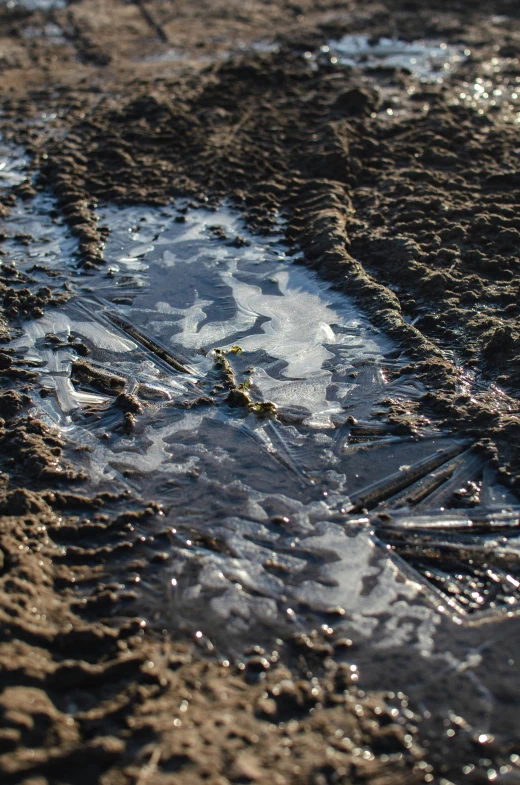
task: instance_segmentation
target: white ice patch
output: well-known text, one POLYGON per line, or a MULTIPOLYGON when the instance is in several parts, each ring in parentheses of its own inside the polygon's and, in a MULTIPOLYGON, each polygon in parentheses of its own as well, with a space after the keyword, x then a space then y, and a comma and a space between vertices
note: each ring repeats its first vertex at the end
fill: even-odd
POLYGON ((237 282, 230 274, 225 279, 232 290, 239 311, 247 315, 255 322, 260 316, 266 319, 261 328, 262 332, 240 338, 240 347, 246 351, 263 350, 273 357, 287 363, 282 375, 292 378, 307 378, 321 374, 324 362, 335 355, 326 349, 326 344, 336 344, 335 333, 330 325, 338 319, 326 299, 311 289, 312 283, 307 276, 294 268, 289 271, 279 271, 277 278, 278 286, 283 296, 262 294, 260 288, 237 282))
MULTIPOLYGON (((31 320, 24 324, 24 335, 12 341, 11 345, 16 348, 32 349, 38 340, 44 338, 48 335, 55 335, 67 340, 72 331, 92 342, 97 348, 119 353, 129 352, 136 348, 136 344, 123 336, 117 335, 108 327, 101 323, 79 319, 71 319, 65 312, 48 310, 42 318, 31 320)), ((55 352, 49 347, 48 354, 54 356, 55 352)), ((37 351, 41 355, 41 348, 37 351)))
MULTIPOLYGON (((207 620, 206 628, 211 635, 223 621, 228 635, 232 638, 266 622, 298 626, 294 610, 303 603, 315 612, 343 614, 345 632, 360 639, 376 639, 380 648, 398 646, 413 640, 419 642, 423 653, 432 649, 432 636, 440 616, 419 602, 422 590, 420 583, 405 579, 395 565, 378 550, 362 523, 358 522, 358 534, 348 533, 336 524, 323 521, 332 514, 326 505, 303 505, 281 496, 279 501, 291 509, 291 533, 274 534, 267 525, 259 521, 230 517, 213 528, 212 535, 224 541, 232 556, 179 546, 174 552, 172 566, 175 612, 189 624, 193 603, 209 597, 209 604, 216 618, 207 620)), ((267 499, 256 494, 256 507, 261 510, 267 499)))
POLYGON ((97 348, 119 353, 129 352, 136 348, 136 343, 116 334, 104 325, 94 323, 83 320, 73 320, 73 329, 81 336, 91 341, 97 348))

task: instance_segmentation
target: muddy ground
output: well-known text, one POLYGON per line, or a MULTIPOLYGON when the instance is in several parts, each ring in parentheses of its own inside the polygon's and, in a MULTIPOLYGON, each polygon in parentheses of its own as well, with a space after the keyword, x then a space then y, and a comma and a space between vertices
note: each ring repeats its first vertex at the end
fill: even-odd
MULTIPOLYGON (((32 176, 1 195, 0 210, 6 220, 15 200, 49 188, 59 199, 59 209, 79 243, 79 265, 86 275, 103 264, 104 228, 97 223, 93 208, 98 201, 161 205, 180 195, 204 204, 230 197, 255 231, 266 231, 281 210, 288 220, 287 246, 303 249, 307 263, 358 299, 373 321, 405 348, 428 391, 413 412, 390 407, 390 418, 407 428, 423 417, 482 443, 510 489, 520 490, 520 300, 519 281, 520 223, 520 115, 519 10, 516 2, 338 2, 334 0, 189 2, 72 0, 67 4, 0 3, 0 131, 4 142, 22 145, 31 157, 32 176), (405 70, 383 67, 371 73, 339 63, 320 47, 346 33, 442 41, 470 52, 449 80, 421 82, 405 70), (509 101, 473 105, 460 96, 468 85, 489 72, 509 101)), ((169 783, 312 783, 517 782, 509 761, 520 753, 518 726, 483 749, 459 717, 445 717, 444 729, 427 732, 417 707, 406 710, 406 697, 364 691, 335 652, 348 648, 346 642, 303 636, 277 643, 273 652, 251 650, 237 663, 217 658, 208 641, 173 640, 139 618, 128 617, 120 594, 111 587, 111 572, 122 557, 128 570, 161 564, 162 551, 125 536, 135 525, 157 520, 161 511, 155 502, 103 492, 93 498, 81 493, 80 451, 26 412, 35 371, 21 364, 8 345, 20 321, 68 298, 67 274, 50 276, 44 289, 20 278, 0 244, 2 296, 0 534, 1 693, 0 768, 2 783, 164 784, 169 783)))

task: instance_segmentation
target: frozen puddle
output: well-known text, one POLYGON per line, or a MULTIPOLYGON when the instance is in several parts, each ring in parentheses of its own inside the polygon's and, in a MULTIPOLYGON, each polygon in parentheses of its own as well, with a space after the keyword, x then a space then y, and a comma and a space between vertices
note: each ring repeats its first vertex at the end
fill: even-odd
POLYGON ((385 420, 385 399, 414 402, 423 392, 413 377, 398 375, 407 358, 383 335, 374 329, 349 298, 329 287, 305 267, 285 255, 281 236, 252 237, 231 209, 160 208, 102 208, 98 217, 110 230, 105 250, 106 268, 90 276, 75 274, 75 241, 69 237, 49 198, 40 196, 31 204, 19 205, 12 214, 4 247, 20 274, 20 286, 42 284, 59 287, 64 258, 69 259, 74 293, 67 305, 21 324, 19 336, 11 345, 42 372, 35 409, 76 441, 91 448, 82 455, 93 487, 129 488, 164 504, 169 558, 151 584, 140 583, 142 602, 152 617, 173 620, 227 641, 308 628, 319 620, 379 647, 413 644, 428 653, 444 610, 458 619, 483 613, 501 615, 516 606, 520 576, 517 508, 486 462, 465 443, 429 427, 416 434, 403 434, 385 420))
POLYGON ((518 58, 495 57, 481 64, 481 75, 470 81, 462 81, 459 86, 459 90, 452 99, 453 103, 471 107, 481 114, 498 114, 505 121, 520 124, 520 78, 517 74, 518 64, 518 58))
POLYGON ((29 11, 45 11, 64 8, 67 4, 66 0, 1 0, 0 5, 5 7, 10 10, 20 8, 29 11))
POLYGON ((10 145, 5 145, 0 135, 0 189, 9 188, 20 184, 26 179, 27 175, 25 171, 28 161, 21 149, 10 145))
POLYGON ((422 41, 408 42, 393 38, 383 37, 374 42, 366 33, 356 35, 346 35, 338 41, 329 42, 328 46, 322 48, 322 52, 331 54, 333 61, 354 67, 358 66, 368 69, 401 69, 407 71, 424 82, 442 82, 445 77, 451 74, 456 67, 466 59, 465 49, 437 41, 422 41))
MULTIPOLYGON (((382 37, 375 40, 365 34, 353 34, 329 42, 320 48, 319 59, 338 63, 358 69, 367 85, 376 89, 383 103, 382 113, 393 116, 429 110, 429 102, 420 102, 417 106, 403 99, 416 96, 421 93, 421 85, 450 83, 453 91, 449 100, 452 105, 459 105, 472 108, 480 114, 494 116, 506 122, 520 123, 520 79, 517 75, 518 58, 494 56, 480 64, 476 75, 468 81, 468 66, 471 62, 472 51, 462 46, 451 45, 438 40, 403 41, 395 37, 382 37), (393 74, 394 70, 409 73, 411 82, 404 93, 402 84, 397 84, 393 74)), ((310 51, 304 55, 315 65, 315 57, 310 51)))
POLYGON ((382 37, 375 39, 366 34, 350 34, 338 40, 331 40, 321 47, 318 53, 306 52, 304 57, 309 60, 312 68, 317 68, 317 60, 322 63, 340 64, 356 70, 356 75, 371 91, 375 90, 379 99, 379 109, 371 116, 394 117, 411 114, 420 116, 429 109, 429 102, 408 100, 422 93, 422 85, 444 83, 452 80, 458 69, 466 63, 471 54, 470 50, 438 40, 404 41, 396 37, 382 37), (403 75, 405 73, 407 86, 404 90, 403 75))

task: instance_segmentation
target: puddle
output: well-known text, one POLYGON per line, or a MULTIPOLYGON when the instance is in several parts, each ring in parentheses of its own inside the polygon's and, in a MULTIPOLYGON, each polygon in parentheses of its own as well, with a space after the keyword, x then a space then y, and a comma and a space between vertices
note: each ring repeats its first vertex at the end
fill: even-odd
POLYGON ((237 54, 245 54, 254 52, 263 53, 274 53, 279 51, 279 46, 268 39, 252 42, 235 42, 232 48, 219 49, 218 44, 222 42, 218 36, 213 38, 209 38, 206 43, 209 48, 216 47, 216 51, 210 54, 206 54, 199 52, 195 58, 193 53, 170 47, 163 47, 147 55, 143 58, 143 62, 196 62, 200 64, 226 60, 237 54))
POLYGON ((412 642, 428 650, 442 609, 459 617, 506 612, 518 603, 518 508, 483 459, 471 452, 469 445, 427 426, 419 434, 403 434, 384 421, 384 398, 412 402, 424 392, 413 377, 398 374, 407 358, 367 321, 349 298, 327 286, 295 258, 286 257, 281 236, 249 236, 238 216, 225 206, 216 211, 180 204, 175 208, 100 208, 98 218, 110 230, 105 250, 107 268, 89 277, 75 273, 76 246, 58 217, 52 198, 40 195, 31 203, 18 203, 7 226, 6 251, 21 273, 33 282, 59 287, 63 260, 68 258, 75 295, 64 307, 20 324, 22 331, 11 345, 41 369, 40 394, 34 397, 37 410, 76 441, 91 446, 84 463, 93 484, 133 489, 166 505, 173 557, 159 575, 157 587, 141 587, 144 604, 156 596, 149 613, 160 617, 168 610, 177 620, 217 637, 223 624, 227 641, 272 634, 274 628, 306 629, 329 616, 349 634, 386 648, 412 642))
POLYGON ((188 55, 173 48, 169 47, 145 56, 142 58, 143 62, 174 62, 186 60, 187 61, 190 59, 188 55))
POLYGON ((401 117, 420 117, 430 110, 428 99, 416 100, 427 85, 440 85, 454 78, 459 68, 468 62, 471 51, 461 46, 450 45, 440 40, 422 40, 407 42, 395 37, 382 37, 377 40, 366 34, 346 35, 339 40, 330 40, 316 52, 307 51, 303 54, 312 69, 318 68, 318 64, 339 64, 358 69, 357 77, 370 91, 375 90, 379 98, 379 109, 372 114, 373 119, 377 116, 387 121, 401 117), (407 87, 403 83, 403 75, 406 75, 407 87))
POLYGON ((355 641, 355 658, 368 680, 376 657, 392 688, 403 680, 403 663, 413 650, 416 697, 430 707, 438 702, 431 673, 449 674, 456 684, 448 698, 456 708, 456 695, 471 692, 472 719, 484 728, 490 711, 489 672, 472 653, 471 626, 462 634, 464 620, 502 618, 515 612, 520 594, 519 508, 472 446, 426 425, 417 434, 403 434, 384 420, 385 398, 413 403, 424 391, 414 378, 398 373, 408 360, 389 339, 373 328, 351 300, 316 277, 297 257, 287 257, 281 235, 252 236, 229 206, 215 211, 182 203, 164 208, 99 208, 99 224, 108 228, 104 269, 88 275, 77 272, 77 244, 64 225, 52 197, 39 195, 31 202, 18 202, 6 224, 4 264, 15 264, 22 285, 44 285, 62 291, 65 270, 74 295, 65 306, 22 323, 12 345, 42 376, 33 400, 35 413, 90 450, 80 454, 92 491, 129 489, 163 504, 166 512, 152 528, 137 523, 129 537, 139 538, 151 553, 168 552, 153 578, 135 573, 130 589, 137 590, 137 611, 156 624, 209 640, 221 650, 239 654, 247 645, 321 627, 355 641))
POLYGON ((237 45, 238 50, 247 52, 252 50, 253 51, 261 53, 276 53, 280 51, 279 45, 273 41, 269 39, 264 39, 259 41, 251 43, 245 43, 241 42, 237 45))
POLYGON ((470 82, 464 81, 458 85, 458 92, 453 100, 453 104, 460 104, 477 110, 479 114, 500 113, 501 118, 509 122, 520 123, 520 60, 516 58, 508 58, 494 57, 480 65, 481 75, 470 82))
POLYGON ((63 28, 54 23, 49 22, 40 27, 32 26, 32 25, 25 27, 22 31, 22 37, 29 39, 34 39, 38 38, 45 39, 51 44, 57 45, 60 44, 65 44, 67 40, 64 34, 63 28))
POLYGON ((20 184, 26 179, 27 175, 25 168, 29 160, 24 155, 21 149, 3 144, 0 136, 0 189, 9 188, 20 184))
POLYGON ((455 70, 469 55, 469 50, 437 41, 417 41, 409 43, 398 39, 383 37, 374 42, 368 34, 347 35, 338 41, 330 42, 320 50, 330 57, 331 62, 367 69, 398 69, 407 71, 422 82, 441 82, 455 70))
MULTIPOLYGON (((378 92, 382 103, 379 116, 396 117, 427 112, 430 108, 428 102, 417 102, 417 95, 421 95, 421 84, 435 84, 451 83, 452 96, 449 100, 452 105, 461 105, 474 109, 480 114, 499 116, 502 121, 520 123, 520 79, 518 58, 495 56, 481 63, 474 63, 470 70, 478 74, 469 81, 467 76, 472 54, 470 49, 447 44, 440 41, 423 41, 407 42, 394 38, 384 38, 374 41, 367 34, 347 35, 338 41, 331 41, 322 47, 318 56, 333 64, 338 63, 360 69, 366 84, 378 92), (396 85, 391 73, 394 69, 405 71, 417 82, 408 86, 403 96, 403 85, 396 85)), ((310 62, 312 67, 316 67, 316 56, 311 52, 306 52, 305 56, 310 62)))
POLYGON ((29 11, 44 11, 65 8, 67 4, 67 0, 1 0, 0 7, 4 7, 10 10, 19 9, 23 9, 29 11))

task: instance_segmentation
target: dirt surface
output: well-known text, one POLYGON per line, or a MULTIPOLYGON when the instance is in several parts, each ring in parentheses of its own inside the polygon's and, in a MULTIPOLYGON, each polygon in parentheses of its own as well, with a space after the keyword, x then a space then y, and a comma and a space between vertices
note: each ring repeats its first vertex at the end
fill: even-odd
MULTIPOLYGON (((520 126, 515 84, 520 94, 520 15, 514 1, 444 3, 299 1, 191 2, 72 0, 67 6, 28 11, 23 3, 0 4, 0 132, 4 141, 25 147, 34 176, 0 195, 0 208, 5 219, 17 198, 27 199, 45 188, 57 195, 60 212, 79 241, 79 265, 85 274, 103 264, 104 229, 93 214, 96 202, 161 205, 180 195, 204 204, 230 197, 256 231, 269 230, 280 211, 288 220, 287 246, 303 249, 306 263, 358 299, 373 321, 403 346, 428 389, 413 413, 394 410, 391 417, 404 424, 425 417, 485 444, 508 486, 520 490, 520 302, 519 279, 520 126), (442 41, 470 52, 450 80, 422 82, 408 71, 383 67, 370 72, 344 65, 320 47, 346 33, 442 41), (469 105, 461 95, 466 87, 491 72, 496 104, 469 105), (497 100, 509 90, 512 111, 497 100)), ((237 664, 219 660, 203 637, 194 644, 150 630, 144 619, 127 618, 124 595, 111 578, 112 564, 124 562, 128 576, 166 558, 158 536, 153 545, 132 532, 161 519, 157 503, 107 492, 91 498, 81 493, 81 450, 26 413, 35 370, 21 363, 8 345, 21 320, 67 300, 70 288, 66 273, 49 278, 49 286, 35 287, 12 267, 0 242, 2 316, 0 466, 0 588, 2 691, 0 698, 0 772, 4 783, 137 783, 347 783, 482 782, 504 769, 497 781, 518 782, 504 764, 520 752, 518 730, 483 751, 459 716, 445 719, 455 733, 426 739, 418 715, 407 708, 406 698, 361 690, 350 667, 331 655, 346 644, 319 636, 278 643, 274 652, 252 651, 237 664)), ((132 401, 119 397, 126 417, 132 417, 132 401)))

